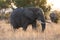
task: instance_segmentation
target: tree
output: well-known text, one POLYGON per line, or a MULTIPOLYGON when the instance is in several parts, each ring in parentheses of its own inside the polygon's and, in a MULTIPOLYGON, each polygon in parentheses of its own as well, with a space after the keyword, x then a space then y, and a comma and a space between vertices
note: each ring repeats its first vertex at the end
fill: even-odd
POLYGON ((12 3, 10 2, 16 3, 14 4, 18 7, 39 7, 43 9, 44 11, 45 12, 50 10, 50 7, 46 7, 46 2, 47 4, 46 0, 0 0, 0 7, 7 7, 12 3))
POLYGON ((50 6, 46 7, 46 2, 47 4, 46 0, 14 0, 14 3, 19 7, 39 7, 43 9, 44 11, 45 12, 50 10, 50 6))
POLYGON ((9 6, 9 4, 10 6, 12 2, 18 7, 39 7, 43 9, 45 16, 49 13, 45 13, 49 11, 50 11, 51 7, 50 5, 48 6, 46 6, 46 2, 47 4, 46 0, 0 0, 0 6, 1 8, 5 8, 9 6))
POLYGON ((5 1, 7 0, 0 0, 0 8, 6 8, 7 6, 6 2, 5 1))

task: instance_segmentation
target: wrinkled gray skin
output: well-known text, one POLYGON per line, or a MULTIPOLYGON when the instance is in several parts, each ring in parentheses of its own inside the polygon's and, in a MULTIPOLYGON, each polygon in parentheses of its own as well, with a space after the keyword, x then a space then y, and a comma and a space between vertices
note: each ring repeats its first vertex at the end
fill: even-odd
POLYGON ((57 22, 58 19, 56 14, 54 13, 56 12, 52 12, 50 15, 50 18, 52 22, 57 23, 58 21, 57 22))
POLYGON ((41 21, 42 29, 42 33, 45 29, 45 24, 46 26, 45 21, 45 20, 42 9, 38 8, 31 7, 29 8, 18 8, 12 12, 11 17, 10 15, 10 19, 11 25, 12 25, 14 29, 18 29, 18 28, 22 27, 24 31, 26 30, 28 25, 31 24, 32 24, 32 28, 35 29, 36 29, 37 25, 36 27, 36 20, 37 20, 41 21))

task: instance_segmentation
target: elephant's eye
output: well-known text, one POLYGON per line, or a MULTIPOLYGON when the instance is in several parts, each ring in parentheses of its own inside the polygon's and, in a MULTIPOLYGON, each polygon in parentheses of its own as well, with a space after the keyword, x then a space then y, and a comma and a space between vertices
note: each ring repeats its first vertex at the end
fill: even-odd
POLYGON ((39 11, 38 14, 39 15, 40 15, 39 11))

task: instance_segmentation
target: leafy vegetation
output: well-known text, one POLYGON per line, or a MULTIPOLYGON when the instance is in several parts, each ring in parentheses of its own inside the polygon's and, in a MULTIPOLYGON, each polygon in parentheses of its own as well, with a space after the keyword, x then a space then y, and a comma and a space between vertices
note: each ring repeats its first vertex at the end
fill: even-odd
POLYGON ((50 6, 46 7, 46 0, 0 0, 0 8, 4 8, 8 7, 11 3, 11 2, 16 3, 14 4, 18 7, 39 7, 43 9, 44 11, 45 12, 50 10, 50 6))
POLYGON ((49 14, 45 12, 51 11, 49 10, 51 9, 50 5, 48 6, 46 6, 46 2, 47 4, 46 0, 0 0, 0 8, 5 8, 9 7, 9 4, 10 6, 12 2, 18 7, 39 7, 43 9, 45 16, 46 18, 47 16, 45 15, 47 15, 49 14))

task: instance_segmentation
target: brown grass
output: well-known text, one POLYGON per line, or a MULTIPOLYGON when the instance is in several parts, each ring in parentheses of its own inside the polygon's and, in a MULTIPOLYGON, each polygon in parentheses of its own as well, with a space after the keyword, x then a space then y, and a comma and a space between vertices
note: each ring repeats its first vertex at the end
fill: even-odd
MULTIPOLYGON (((3 20, 0 20, 0 40, 60 40, 60 23, 57 24, 53 23, 49 24, 51 23, 45 23, 47 24, 46 27, 45 31, 42 33, 41 31, 41 27, 38 28, 38 30, 32 30, 32 26, 30 24, 29 27, 28 26, 27 31, 23 31, 22 28, 17 29, 15 32, 13 31, 12 27, 9 23, 5 23, 7 22, 3 20)), ((39 26, 39 25, 38 24, 38 26, 39 26)))

